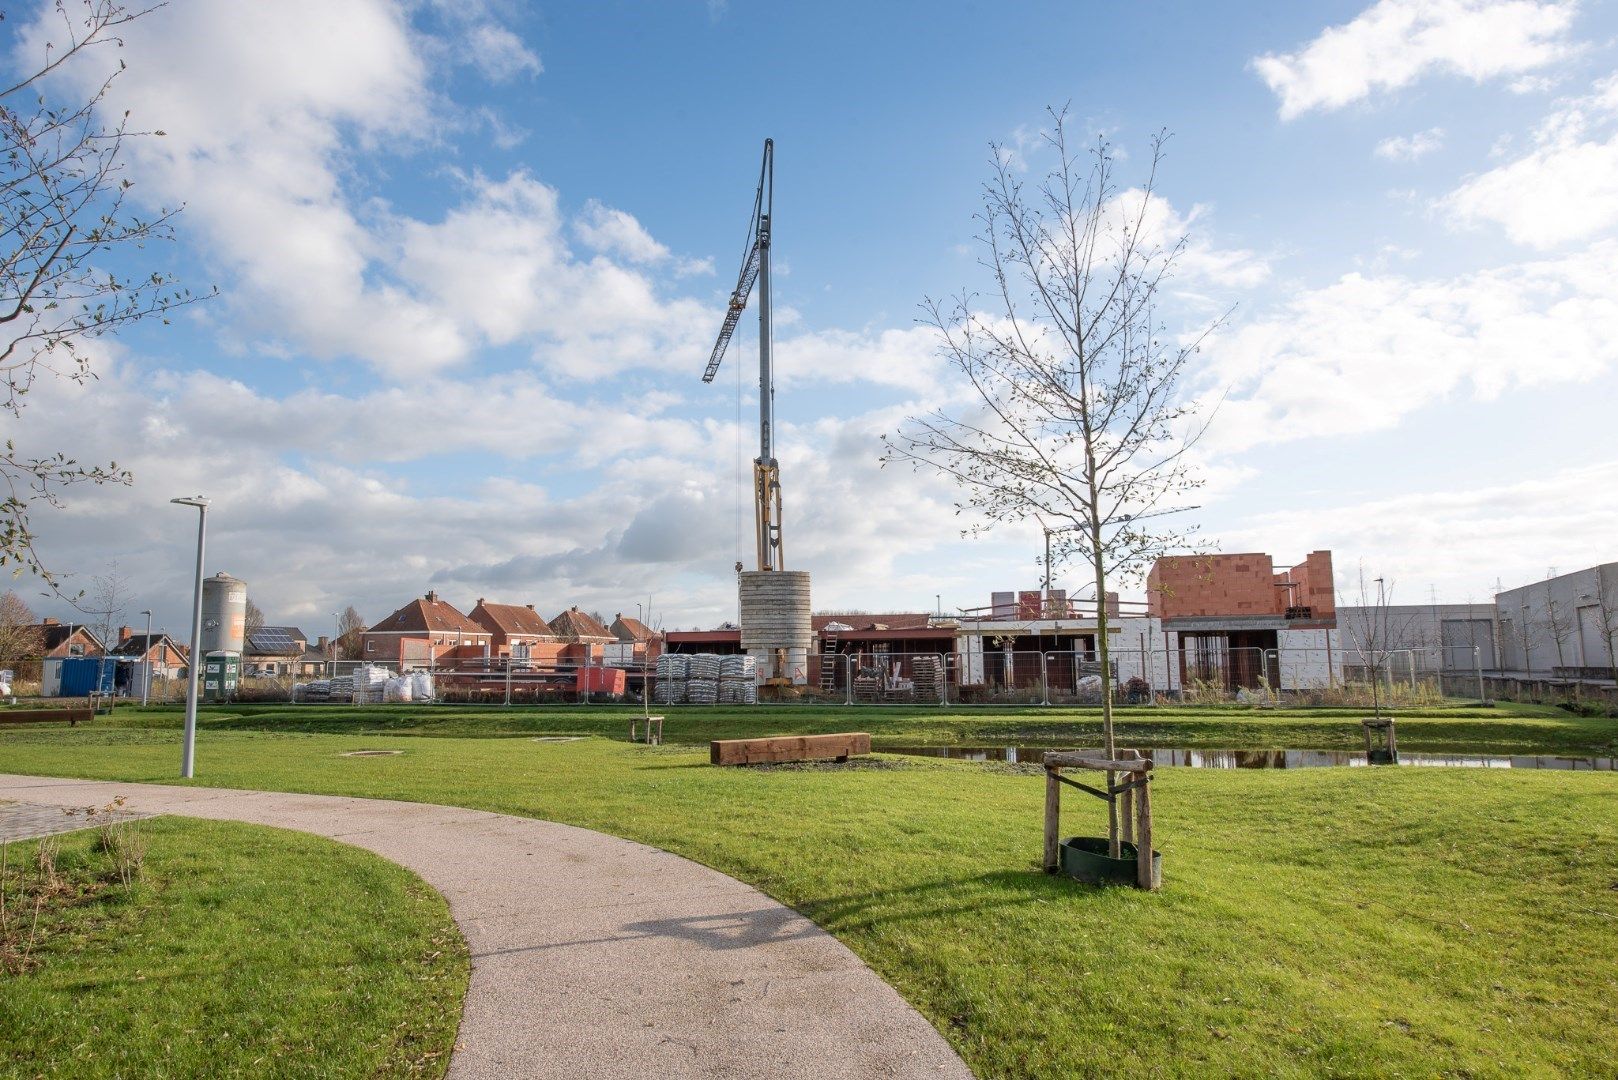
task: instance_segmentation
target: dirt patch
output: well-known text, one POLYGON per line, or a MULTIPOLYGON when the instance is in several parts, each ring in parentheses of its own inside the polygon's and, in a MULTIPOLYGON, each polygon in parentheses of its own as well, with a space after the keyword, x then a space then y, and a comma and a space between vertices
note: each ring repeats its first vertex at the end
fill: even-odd
POLYGON ((343 752, 338 756, 349 757, 369 757, 392 756, 402 755, 405 752, 401 750, 355 750, 353 751, 343 752))

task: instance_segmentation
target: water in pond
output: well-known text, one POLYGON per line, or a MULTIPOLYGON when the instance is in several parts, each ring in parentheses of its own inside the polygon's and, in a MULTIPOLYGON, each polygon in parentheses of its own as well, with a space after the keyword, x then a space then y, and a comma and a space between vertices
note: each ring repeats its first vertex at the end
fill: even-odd
MULTIPOLYGON (((1209 768, 1246 768, 1269 769, 1367 765, 1366 753, 1310 750, 1217 750, 1146 748, 1140 752, 1157 766, 1209 768)), ((1416 753, 1401 751, 1399 765, 1526 769, 1556 769, 1578 771, 1618 771, 1618 759, 1545 756, 1512 756, 1416 753)), ((877 752, 966 760, 1037 764, 1054 748, 1011 747, 877 747, 877 752)))

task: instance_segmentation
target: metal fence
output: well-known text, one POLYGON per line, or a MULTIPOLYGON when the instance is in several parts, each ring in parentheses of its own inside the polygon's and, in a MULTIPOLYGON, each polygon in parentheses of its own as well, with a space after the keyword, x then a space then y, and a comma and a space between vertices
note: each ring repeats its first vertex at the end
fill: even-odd
MULTIPOLYGON (((242 678, 240 700, 285 701, 294 698, 293 686, 311 681, 351 678, 362 668, 378 669, 390 677, 425 669, 433 678, 433 701, 506 705, 627 700, 669 705, 756 702, 767 705, 828 704, 851 706, 1098 706, 1106 694, 1118 706, 1155 707, 1177 704, 1242 704, 1297 707, 1411 707, 1457 700, 1486 700, 1490 674, 1478 649, 1472 647, 1407 649, 1369 655, 1337 649, 1226 649, 1187 639, 1179 648, 1111 651, 1105 671, 1096 653, 1080 650, 1036 651, 994 649, 916 653, 872 651, 810 654, 789 679, 771 680, 761 664, 749 695, 725 694, 717 685, 693 694, 690 679, 660 678, 654 659, 618 666, 575 659, 543 662, 507 657, 461 658, 429 665, 331 661, 316 675, 242 678)), ((168 680, 170 693, 154 693, 154 701, 184 698, 184 680, 168 680)))

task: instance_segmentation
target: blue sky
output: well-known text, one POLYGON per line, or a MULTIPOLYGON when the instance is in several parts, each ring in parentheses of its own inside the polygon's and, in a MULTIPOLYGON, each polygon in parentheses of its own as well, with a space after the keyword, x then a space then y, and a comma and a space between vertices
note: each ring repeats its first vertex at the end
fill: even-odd
MULTIPOLYGON (((1552 0, 1383 0, 1375 4, 755 4, 279 3, 242 11, 180 0, 133 27, 112 102, 167 136, 142 142, 129 161, 142 199, 185 204, 176 245, 154 256, 222 295, 168 327, 143 327, 105 345, 97 384, 51 386, 14 427, 21 443, 130 464, 134 488, 72 491, 66 509, 39 517, 47 560, 83 581, 115 561, 164 624, 183 623, 190 525, 166 499, 198 489, 218 500, 210 566, 243 576, 273 620, 319 625, 348 602, 373 620, 430 586, 467 607, 479 597, 616 612, 646 601, 669 627, 727 619, 734 606, 738 492, 736 372, 750 365, 750 318, 714 387, 697 381, 736 270, 763 137, 777 140, 776 288, 788 565, 813 570, 819 608, 971 606, 1038 579, 1036 534, 1013 530, 962 542, 945 486, 876 468, 877 435, 953 392, 915 315, 920 298, 982 283, 971 238, 991 141, 1011 147, 1032 178, 1051 163, 1038 138, 1047 106, 1068 103, 1079 128, 1114 139, 1130 185, 1156 129, 1174 133, 1159 192, 1166 227, 1192 239, 1176 326, 1191 328, 1232 304, 1236 314, 1199 363, 1198 390, 1229 393, 1203 451, 1210 482, 1194 522, 1225 550, 1267 550, 1286 560, 1329 547, 1345 582, 1356 562, 1397 581, 1405 599, 1484 599, 1494 587, 1611 558, 1618 466, 1609 417, 1618 383, 1618 22, 1613 5, 1552 0)), ((38 48, 52 23, 13 17, 13 58, 38 48)), ((741 456, 751 458, 753 402, 744 386, 741 456)), ((92 63, 55 84, 61 94, 93 75, 92 63)))

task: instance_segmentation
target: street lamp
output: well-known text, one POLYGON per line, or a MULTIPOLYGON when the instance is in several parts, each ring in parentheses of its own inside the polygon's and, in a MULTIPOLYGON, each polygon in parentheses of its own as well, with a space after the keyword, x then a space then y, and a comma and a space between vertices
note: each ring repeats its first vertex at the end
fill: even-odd
POLYGON ((144 610, 140 613, 146 615, 146 629, 143 652, 144 674, 142 689, 142 707, 146 706, 149 702, 149 692, 152 675, 152 666, 150 656, 152 646, 151 639, 151 630, 152 610, 144 610))
POLYGON ((199 509, 199 519, 194 587, 193 609, 188 670, 188 682, 181 769, 182 778, 191 778, 194 772, 195 738, 199 679, 201 618, 207 509, 211 501, 200 495, 170 499, 171 503, 199 509))

